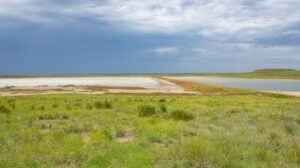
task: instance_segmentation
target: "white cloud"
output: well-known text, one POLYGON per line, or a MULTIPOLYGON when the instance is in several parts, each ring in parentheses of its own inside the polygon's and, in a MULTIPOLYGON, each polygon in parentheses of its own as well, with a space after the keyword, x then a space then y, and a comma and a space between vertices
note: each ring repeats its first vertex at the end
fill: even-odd
POLYGON ((114 22, 125 22, 129 26, 140 31, 169 33, 188 32, 197 33, 203 36, 223 38, 235 37, 248 39, 274 30, 283 28, 289 25, 300 21, 300 9, 299 11, 300 1, 290 0, 283 2, 280 0, 266 0, 247 5, 247 2, 252 2, 249 0, 210 0, 204 1, 188 0, 175 0, 171 1, 163 0, 158 1, 154 0, 143 1, 137 0, 114 0, 104 6, 91 5, 83 9, 90 14, 97 15, 102 19, 114 22))
POLYGON ((77 0, 64 3, 57 1, 19 0, 0 0, 0 17, 9 17, 23 19, 32 22, 42 23, 56 21, 65 22, 66 18, 75 19, 78 17, 84 17, 102 21, 104 20, 114 24, 119 24, 125 27, 139 31, 146 32, 171 33, 190 33, 221 40, 233 39, 246 40, 250 41, 255 38, 272 32, 281 30, 293 24, 300 22, 300 0, 262 0, 258 1, 248 0, 206 0, 202 1, 194 0, 149 0, 145 1, 137 0, 110 0, 98 2, 90 0, 82 1, 77 0))
POLYGON ((174 54, 179 52, 179 49, 175 47, 158 47, 160 48, 156 48, 149 50, 158 54, 164 55, 165 54, 174 54))

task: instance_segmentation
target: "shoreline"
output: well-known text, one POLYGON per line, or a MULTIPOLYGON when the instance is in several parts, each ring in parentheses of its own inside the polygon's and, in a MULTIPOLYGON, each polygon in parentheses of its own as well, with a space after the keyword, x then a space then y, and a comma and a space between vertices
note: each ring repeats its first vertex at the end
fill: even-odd
POLYGON ((238 77, 232 77, 216 76, 192 76, 188 75, 190 76, 164 76, 162 77, 171 78, 196 78, 194 77, 206 79, 210 79, 214 78, 212 79, 220 78, 224 79, 241 80, 254 80, 271 81, 300 81, 300 79, 292 79, 276 78, 248 78, 244 77, 246 78, 238 77))
POLYGON ((285 95, 297 97, 300 97, 300 91, 274 91, 264 90, 260 90, 263 92, 272 93, 285 95))

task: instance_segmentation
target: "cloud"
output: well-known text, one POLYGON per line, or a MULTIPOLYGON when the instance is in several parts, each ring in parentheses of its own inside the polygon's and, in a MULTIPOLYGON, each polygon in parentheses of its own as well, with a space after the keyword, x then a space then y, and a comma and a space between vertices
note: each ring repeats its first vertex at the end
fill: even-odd
POLYGON ((93 3, 76 6, 77 12, 92 16, 96 19, 99 19, 114 23, 120 23, 132 29, 144 32, 153 32, 170 34, 171 33, 189 33, 220 40, 236 39, 240 41, 245 40, 250 41, 275 31, 280 31, 286 27, 300 21, 300 11, 298 7, 300 5, 300 1, 292 0, 288 0, 283 3, 281 0, 268 0, 260 1, 255 3, 250 0, 207 0, 203 1, 189 0, 175 0, 171 1, 163 0, 159 1, 155 0, 144 1, 136 0, 113 0, 103 4, 93 3))
POLYGON ((161 47, 157 48, 151 49, 149 50, 151 51, 161 55, 170 54, 175 54, 179 52, 179 48, 175 47, 161 47))
POLYGON ((89 0, 65 0, 61 1, 57 0, 47 0, 43 1, 35 0, 0 0, 0 20, 10 18, 23 20, 34 23, 40 23, 44 24, 51 23, 65 23, 75 21, 80 18, 84 18, 98 22, 104 21, 125 29, 148 33, 173 34, 187 34, 196 35, 214 40, 224 41, 251 42, 258 41, 262 43, 266 43, 274 37, 274 35, 281 34, 274 41, 287 38, 297 33, 297 40, 293 39, 293 43, 299 43, 299 27, 291 28, 291 26, 296 25, 300 23, 300 12, 299 8, 300 4, 299 0, 263 0, 259 1, 247 0, 205 0, 201 1, 195 0, 175 0, 171 1, 167 0, 149 0, 145 1, 137 0, 105 0, 101 1, 89 0))

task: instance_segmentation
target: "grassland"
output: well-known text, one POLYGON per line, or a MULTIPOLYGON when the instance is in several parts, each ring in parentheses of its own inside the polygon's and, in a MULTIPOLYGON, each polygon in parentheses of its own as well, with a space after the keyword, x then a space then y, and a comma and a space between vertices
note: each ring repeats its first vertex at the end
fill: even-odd
POLYGON ((0 97, 0 167, 138 167, 256 167, 300 167, 300 98, 260 93, 252 91, 236 90, 177 81, 173 81, 183 86, 188 90, 201 91, 201 96, 138 94, 124 94, 84 95, 77 94, 55 95, 42 95, 11 97, 0 97))
POLYGON ((200 73, 180 74, 172 74, 172 76, 215 76, 220 77, 239 78, 249 78, 256 79, 254 78, 263 79, 294 79, 299 80, 300 78, 300 70, 286 69, 262 69, 251 72, 243 73, 200 73))

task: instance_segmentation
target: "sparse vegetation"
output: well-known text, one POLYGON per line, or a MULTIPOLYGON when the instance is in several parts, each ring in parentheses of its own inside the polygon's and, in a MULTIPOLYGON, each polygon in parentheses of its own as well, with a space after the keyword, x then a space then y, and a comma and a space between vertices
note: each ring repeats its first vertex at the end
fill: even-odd
POLYGON ((146 117, 154 115, 156 112, 156 108, 154 106, 148 105, 142 105, 138 107, 139 115, 141 117, 146 117))
POLYGON ((0 97, 0 167, 222 167, 281 167, 298 168, 300 161, 300 148, 299 144, 300 130, 299 117, 300 99, 292 97, 282 97, 260 94, 241 94, 221 96, 216 96, 152 95, 116 95, 112 94, 104 95, 71 95, 42 95, 14 97, 15 109, 11 108, 9 104, 10 97, 0 97), (57 108, 53 108, 53 104, 58 104, 57 108), (7 109, 11 112, 5 113, 7 109), (164 99, 169 101, 159 101, 164 99), (75 105, 78 102, 80 106, 75 105))
POLYGON ((195 118, 195 116, 190 113, 188 113, 182 110, 176 110, 172 112, 171 113, 171 118, 175 119, 176 120, 182 120, 187 121, 191 120, 195 118))
POLYGON ((160 108, 161 112, 165 113, 166 111, 167 113, 167 106, 164 104, 160 104, 160 108))
POLYGON ((53 109, 54 108, 57 108, 59 105, 56 103, 52 104, 53 109))
POLYGON ((9 113, 10 111, 11 110, 7 107, 3 105, 0 105, 0 112, 3 113, 9 113))
POLYGON ((112 103, 106 100, 102 102, 101 101, 97 101, 94 103, 94 107, 97 109, 108 109, 112 108, 112 103))

